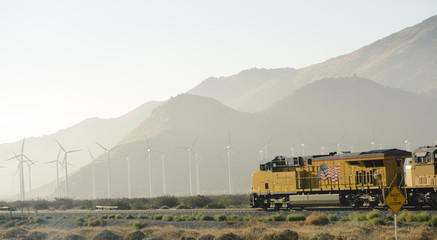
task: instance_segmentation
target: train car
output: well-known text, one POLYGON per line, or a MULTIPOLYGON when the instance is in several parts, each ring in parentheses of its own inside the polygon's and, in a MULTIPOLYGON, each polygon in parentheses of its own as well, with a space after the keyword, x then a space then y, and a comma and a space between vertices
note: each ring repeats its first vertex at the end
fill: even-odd
POLYGON ((428 146, 420 147, 413 152, 412 157, 405 167, 405 194, 407 198, 407 204, 420 208, 423 206, 430 206, 437 209, 437 145, 434 146, 428 146))
POLYGON ((406 158, 411 158, 411 152, 397 149, 385 149, 365 152, 352 153, 348 152, 332 153, 325 155, 302 156, 290 158, 279 156, 271 160, 261 163, 259 168, 252 176, 253 186, 250 201, 252 207, 265 209, 272 208, 276 210, 283 209, 290 209, 294 207, 333 205, 361 207, 366 206, 373 207, 384 204, 385 195, 392 186, 404 186, 404 163, 406 158))

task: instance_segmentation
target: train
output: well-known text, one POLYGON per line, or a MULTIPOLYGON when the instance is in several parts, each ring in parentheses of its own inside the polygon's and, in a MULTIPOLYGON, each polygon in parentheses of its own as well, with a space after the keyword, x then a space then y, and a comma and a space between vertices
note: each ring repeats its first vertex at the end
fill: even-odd
POLYGON ((437 145, 420 147, 412 152, 395 148, 374 150, 363 152, 332 152, 328 154, 292 157, 278 156, 260 163, 259 169, 252 174, 252 190, 250 196, 250 204, 252 208, 283 210, 295 208, 304 208, 310 206, 347 206, 355 208, 367 207, 372 208, 385 205, 384 201, 390 190, 396 185, 406 198, 406 205, 420 208, 427 206, 437 209, 437 145))

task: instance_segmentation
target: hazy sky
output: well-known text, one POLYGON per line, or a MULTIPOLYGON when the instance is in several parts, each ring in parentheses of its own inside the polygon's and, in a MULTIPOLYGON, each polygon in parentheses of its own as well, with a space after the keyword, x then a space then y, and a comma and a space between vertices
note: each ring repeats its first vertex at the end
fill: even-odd
POLYGON ((436 14, 437 1, 324 1, 225 1, 191 0, 177 1, 58 1, 0 1, 0 143, 18 140, 22 138, 53 133, 90 117, 117 117, 150 100, 163 100, 188 90, 207 78, 231 75, 252 67, 265 68, 294 67, 299 69, 352 51, 436 14))

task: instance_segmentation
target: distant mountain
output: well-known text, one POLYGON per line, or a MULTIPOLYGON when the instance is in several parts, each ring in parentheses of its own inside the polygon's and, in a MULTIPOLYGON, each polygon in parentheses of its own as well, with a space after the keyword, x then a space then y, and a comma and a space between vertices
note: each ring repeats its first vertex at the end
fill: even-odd
POLYGON ((434 16, 414 26, 406 28, 401 31, 384 38, 349 54, 334 58, 322 63, 313 65, 299 70, 299 72, 294 80, 296 87, 304 86, 310 82, 329 77, 344 77, 356 75, 370 79, 383 85, 397 88, 418 93, 424 93, 437 90, 437 16, 434 16))
POLYGON ((217 78, 211 78, 207 79, 186 93, 215 98, 224 104, 240 111, 249 112, 255 112, 269 106, 275 101, 288 94, 293 87, 293 82, 291 81, 297 74, 297 70, 291 68, 271 69, 254 69, 245 70, 233 76, 217 78))
MULTIPOLYGON (((252 172, 257 169, 261 158, 270 158, 275 155, 321 154, 339 150, 367 151, 372 148, 371 141, 375 149, 395 147, 405 149, 404 140, 407 139, 415 146, 433 143, 437 136, 437 130, 433 127, 437 119, 437 114, 429 110, 434 108, 435 103, 429 98, 416 94, 393 88, 385 87, 366 79, 358 78, 322 79, 294 92, 260 113, 245 113, 234 110, 210 98, 185 94, 172 98, 154 110, 150 116, 121 141, 122 145, 111 153, 112 189, 113 197, 127 197, 127 157, 131 162, 131 177, 134 195, 138 197, 148 196, 149 192, 147 145, 144 135, 148 138, 152 151, 152 170, 153 196, 163 195, 162 164, 161 155, 165 155, 165 169, 168 194, 189 195, 189 161, 187 148, 192 147, 193 151, 191 156, 192 190, 196 195, 196 165, 199 170, 200 194, 227 193, 228 183, 226 148, 230 132, 232 146, 239 151, 231 151, 232 163, 232 181, 234 192, 246 193, 250 191, 251 177, 252 172), (196 162, 196 152, 199 158, 196 162)), ((91 168, 89 164, 72 175, 71 191, 75 197, 91 198, 91 168)), ((101 155, 97 167, 99 197, 106 197, 106 166, 105 155, 101 155)))
POLYGON ((430 96, 437 98, 436 94, 437 90, 437 16, 433 16, 425 21, 384 38, 351 53, 333 58, 322 63, 316 64, 300 69, 251 69, 232 76, 219 78, 209 78, 187 93, 212 97, 217 99, 226 105, 241 111, 255 112, 264 109, 288 94, 308 84, 324 78, 347 77, 357 76, 366 78, 383 85, 430 96))
MULTIPOLYGON (((68 150, 73 150, 80 149, 80 152, 70 154, 68 158, 73 165, 68 168, 72 171, 88 164, 91 160, 87 148, 90 148, 96 157, 104 151, 94 143, 96 141, 106 146, 111 147, 120 141, 124 136, 130 132, 140 123, 149 116, 153 109, 160 105, 162 102, 147 102, 128 113, 120 117, 111 119, 105 119, 93 118, 87 119, 71 127, 61 130, 56 133, 39 137, 32 137, 25 140, 24 153, 36 163, 32 168, 32 186, 37 187, 55 179, 55 165, 44 163, 56 159, 59 149, 59 147, 55 140, 56 139, 68 150)), ((13 151, 20 152, 22 141, 0 144, 0 159, 7 159, 13 156, 13 151)), ((0 189, 1 195, 10 194, 11 179, 15 176, 7 176, 9 177, 0 179, 0 189)), ((8 166, 14 170, 18 164, 15 160, 14 161, 2 162, 1 166, 8 166)), ((12 182, 15 186, 19 186, 19 182, 12 182)), ((28 186, 26 181, 26 191, 28 186)), ((26 169, 26 177, 28 176, 26 169)), ((62 153, 61 158, 64 158, 62 153)))

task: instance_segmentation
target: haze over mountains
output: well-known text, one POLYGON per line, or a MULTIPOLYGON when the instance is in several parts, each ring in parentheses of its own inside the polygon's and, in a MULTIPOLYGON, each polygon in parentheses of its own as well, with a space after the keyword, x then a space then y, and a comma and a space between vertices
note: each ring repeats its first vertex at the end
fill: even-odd
MULTIPOLYGON (((278 69, 249 69, 232 76, 208 79, 184 94, 174 97, 163 103, 148 103, 123 117, 108 120, 90 119, 53 135, 30 139, 26 142, 25 153, 32 159, 39 160, 33 177, 39 181, 39 185, 55 179, 55 166, 45 166, 44 161, 54 160, 58 152, 55 137, 69 149, 84 149, 88 147, 97 154, 103 152, 94 142, 110 147, 121 144, 111 155, 111 169, 112 197, 127 197, 127 158, 131 159, 131 174, 134 196, 149 196, 149 190, 146 134, 153 150, 160 151, 152 153, 152 192, 154 196, 163 194, 162 163, 161 155, 165 155, 165 167, 168 194, 188 195, 190 191, 188 152, 186 148, 192 146, 198 157, 198 168, 201 193, 226 193, 228 189, 227 159, 224 151, 229 143, 239 151, 232 151, 232 185, 234 192, 246 193, 250 191, 251 173, 257 168, 262 154, 263 158, 278 155, 320 154, 340 150, 366 151, 372 148, 389 147, 405 148, 404 140, 408 139, 414 146, 433 144, 437 137, 435 103, 434 95, 437 91, 437 17, 435 16, 412 27, 407 28, 349 54, 301 69, 284 68, 278 69)), ((85 150, 70 158, 77 168, 70 178, 70 195, 75 198, 92 198, 90 157, 85 150)), ((96 166, 98 197, 106 197, 106 155, 99 156, 96 166)), ((34 196, 54 198, 56 192, 53 182, 36 190, 34 196)), ((9 158, 12 150, 19 151, 21 142, 0 145, 0 157, 9 158)), ((196 195, 196 166, 195 155, 191 155, 192 191, 196 195)), ((2 187, 11 178, 2 180, 2 187)))

